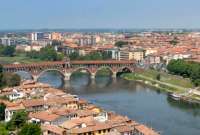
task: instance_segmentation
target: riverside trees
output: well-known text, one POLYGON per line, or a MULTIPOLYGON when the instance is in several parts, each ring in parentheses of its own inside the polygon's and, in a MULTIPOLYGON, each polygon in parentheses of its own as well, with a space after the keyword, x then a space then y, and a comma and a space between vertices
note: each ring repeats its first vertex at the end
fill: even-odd
POLYGON ((43 48, 38 52, 36 51, 32 51, 27 53, 27 57, 35 59, 37 59, 49 61, 55 61, 62 60, 64 56, 63 54, 59 53, 57 53, 53 46, 47 45, 49 46, 47 46, 43 48))
POLYGON ((168 65, 167 68, 169 72, 173 74, 178 75, 185 77, 187 77, 191 79, 195 86, 200 86, 200 64, 195 62, 190 62, 182 60, 171 60, 168 65))
POLYGON ((69 55, 70 60, 106 60, 111 59, 112 55, 112 53, 110 52, 93 52, 84 56, 80 56, 78 52, 75 52, 69 55))
POLYGON ((10 87, 14 86, 18 86, 20 84, 21 80, 20 76, 16 74, 8 73, 3 73, 3 68, 1 64, 0 67, 0 88, 6 86, 10 86, 10 87))

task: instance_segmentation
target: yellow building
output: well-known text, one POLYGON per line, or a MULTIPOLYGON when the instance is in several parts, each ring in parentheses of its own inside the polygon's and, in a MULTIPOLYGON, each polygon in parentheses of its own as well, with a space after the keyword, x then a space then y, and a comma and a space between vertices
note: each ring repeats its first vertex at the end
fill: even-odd
POLYGON ((122 49, 124 50, 120 50, 119 53, 119 58, 117 59, 122 60, 131 60, 142 61, 144 59, 145 51, 142 49, 122 49))

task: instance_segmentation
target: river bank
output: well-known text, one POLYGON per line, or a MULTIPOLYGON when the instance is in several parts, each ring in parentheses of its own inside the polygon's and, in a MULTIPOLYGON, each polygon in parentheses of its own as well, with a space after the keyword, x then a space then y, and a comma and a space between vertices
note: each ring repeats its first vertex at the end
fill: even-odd
POLYGON ((175 93, 181 95, 181 100, 194 103, 200 103, 200 96, 190 92, 194 89, 194 87, 192 83, 191 83, 189 79, 187 79, 177 76, 171 75, 166 73, 162 73, 154 70, 148 70, 146 71, 131 73, 127 73, 122 75, 122 78, 127 79, 125 80, 140 82, 159 90, 164 92, 171 93, 175 93))
POLYGON ((0 57, 0 64, 12 64, 16 62, 18 63, 29 64, 33 63, 42 62, 42 60, 38 59, 32 59, 26 56, 26 54, 22 54, 24 53, 20 54, 16 54, 16 56, 12 57, 0 57))

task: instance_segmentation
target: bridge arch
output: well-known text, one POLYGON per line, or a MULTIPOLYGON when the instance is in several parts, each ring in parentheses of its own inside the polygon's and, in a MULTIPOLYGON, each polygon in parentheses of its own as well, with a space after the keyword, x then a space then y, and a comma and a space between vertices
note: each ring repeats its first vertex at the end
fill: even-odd
POLYGON ((111 75, 115 74, 114 73, 113 69, 111 67, 107 66, 101 66, 103 67, 99 67, 95 72, 95 77, 99 71, 103 69, 106 69, 110 71, 111 75))
POLYGON ((36 81, 45 73, 52 71, 55 71, 60 74, 63 80, 65 79, 65 75, 63 71, 56 69, 47 69, 39 73, 36 79, 36 81))
POLYGON ((89 73, 90 77, 91 75, 92 77, 93 73, 90 68, 84 67, 80 67, 73 69, 71 72, 70 79, 71 77, 71 75, 75 73, 76 72, 84 70, 88 73, 89 73))
POLYGON ((23 70, 20 70, 13 73, 16 74, 20 76, 21 80, 33 80, 34 78, 34 77, 31 72, 23 70))
POLYGON ((129 73, 133 72, 133 69, 132 68, 127 66, 122 66, 124 67, 120 67, 116 72, 116 76, 119 76, 124 73, 129 73))

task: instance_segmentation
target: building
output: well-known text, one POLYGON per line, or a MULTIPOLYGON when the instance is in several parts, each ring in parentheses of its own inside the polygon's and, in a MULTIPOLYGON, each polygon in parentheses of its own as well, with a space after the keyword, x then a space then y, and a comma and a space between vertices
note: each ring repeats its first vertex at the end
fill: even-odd
POLYGON ((44 39, 44 33, 40 32, 33 32, 35 33, 31 33, 31 40, 34 41, 40 40, 44 39))
POLYGON ((142 49, 133 49, 127 48, 123 48, 121 49, 120 49, 118 53, 119 53, 118 56, 118 60, 135 60, 139 62, 140 62, 144 59, 145 53, 146 52, 142 49))
POLYGON ((16 89, 12 89, 14 90, 8 95, 9 100, 14 100, 23 98, 25 95, 25 93, 16 89))
POLYGON ((59 40, 59 42, 62 38, 62 37, 61 33, 60 33, 55 32, 51 33, 51 40, 59 40))
POLYGON ((28 52, 32 51, 31 50, 31 46, 29 45, 17 45, 16 48, 17 51, 28 52))
POLYGON ((5 37, 0 39, 0 44, 7 46, 17 45, 16 44, 16 39, 12 38, 9 38, 5 37))
POLYGON ((16 113, 18 111, 25 110, 24 106, 20 104, 16 103, 15 103, 11 105, 6 107, 5 112, 5 120, 6 122, 10 121, 14 113, 16 113))
POLYGON ((79 47, 75 44, 65 44, 63 45, 58 47, 58 51, 63 53, 68 56, 73 53, 76 52, 78 53, 77 47, 79 47))
POLYGON ((79 41, 77 42, 79 46, 89 46, 96 45, 96 37, 92 35, 86 35, 88 36, 79 37, 77 40, 79 41))

